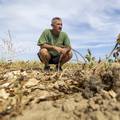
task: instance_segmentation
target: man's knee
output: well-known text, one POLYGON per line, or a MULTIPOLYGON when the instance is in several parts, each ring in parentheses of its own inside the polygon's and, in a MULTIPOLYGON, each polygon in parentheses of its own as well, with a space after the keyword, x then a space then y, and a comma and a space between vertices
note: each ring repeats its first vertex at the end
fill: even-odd
POLYGON ((66 56, 69 61, 71 59, 73 55, 72 51, 70 51, 66 56))
POLYGON ((69 53, 68 51, 68 54, 63 57, 63 60, 67 61, 71 59, 73 55, 71 50, 69 53))
POLYGON ((42 48, 43 49, 40 49, 39 53, 41 54, 39 55, 45 56, 49 54, 47 49, 46 48, 42 48))
POLYGON ((41 48, 38 54, 39 59, 43 62, 47 60, 48 62, 51 58, 51 57, 47 49, 46 48, 42 48, 42 50, 41 48))

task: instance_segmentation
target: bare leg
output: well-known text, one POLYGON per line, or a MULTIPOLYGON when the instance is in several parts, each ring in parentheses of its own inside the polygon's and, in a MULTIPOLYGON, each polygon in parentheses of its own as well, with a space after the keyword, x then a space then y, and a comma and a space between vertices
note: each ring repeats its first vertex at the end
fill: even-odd
POLYGON ((41 62, 45 64, 45 66, 48 66, 49 64, 49 60, 51 59, 51 55, 49 53, 47 49, 43 48, 44 49, 40 49, 39 53, 41 60, 41 62))
POLYGON ((63 55, 62 59, 61 57, 60 66, 61 66, 70 60, 72 57, 73 55, 71 50, 67 55, 63 55))

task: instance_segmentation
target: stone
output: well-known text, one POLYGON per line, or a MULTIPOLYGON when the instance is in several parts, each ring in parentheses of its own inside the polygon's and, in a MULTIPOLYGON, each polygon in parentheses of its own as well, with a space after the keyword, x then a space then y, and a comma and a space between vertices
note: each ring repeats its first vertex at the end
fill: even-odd
POLYGON ((107 120, 105 115, 100 111, 94 111, 96 112, 92 112, 91 115, 92 120, 107 120))
POLYGON ((73 101, 69 101, 67 100, 63 103, 62 107, 62 111, 66 112, 70 112, 74 110, 75 108, 74 102, 73 101))
POLYGON ((24 86, 26 87, 30 87, 34 86, 38 84, 38 81, 34 78, 30 78, 32 79, 29 79, 27 83, 26 82, 24 86))
POLYGON ((1 89, 0 92, 0 98, 7 99, 9 97, 9 93, 6 92, 5 89, 1 89))
POLYGON ((109 93, 112 98, 114 98, 118 95, 112 90, 110 90, 109 93))
POLYGON ((9 83, 5 83, 1 85, 0 88, 6 88, 11 84, 9 83))

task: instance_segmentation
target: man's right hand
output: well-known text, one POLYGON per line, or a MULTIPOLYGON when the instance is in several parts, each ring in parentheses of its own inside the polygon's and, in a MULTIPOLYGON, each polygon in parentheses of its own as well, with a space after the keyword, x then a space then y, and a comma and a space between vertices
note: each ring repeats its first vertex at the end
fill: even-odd
POLYGON ((63 48, 55 46, 52 48, 57 51, 57 52, 65 55, 68 51, 66 48, 63 48))
POLYGON ((62 53, 62 48, 55 46, 53 46, 53 49, 57 51, 58 53, 62 53))

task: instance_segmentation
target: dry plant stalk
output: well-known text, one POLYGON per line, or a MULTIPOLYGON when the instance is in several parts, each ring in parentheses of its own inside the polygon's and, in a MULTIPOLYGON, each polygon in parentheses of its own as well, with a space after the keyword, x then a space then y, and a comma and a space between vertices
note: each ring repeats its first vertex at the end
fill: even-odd
POLYGON ((16 102, 15 109, 16 113, 21 114, 22 114, 22 108, 23 110, 22 106, 22 103, 23 91, 22 92, 23 86, 22 81, 18 80, 15 82, 15 83, 17 87, 15 93, 16 102))

